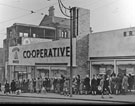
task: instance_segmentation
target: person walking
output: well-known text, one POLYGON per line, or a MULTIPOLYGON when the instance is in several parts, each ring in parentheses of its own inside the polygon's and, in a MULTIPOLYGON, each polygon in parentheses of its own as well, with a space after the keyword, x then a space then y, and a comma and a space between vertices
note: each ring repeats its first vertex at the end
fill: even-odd
POLYGON ((11 88, 12 94, 15 94, 16 88, 16 84, 14 80, 12 80, 11 84, 11 88))
POLYGON ((131 75, 132 74, 129 74, 128 81, 129 86, 128 87, 129 91, 131 92, 131 91, 133 87, 133 79, 131 75))
POLYGON ((60 90, 61 94, 63 94, 63 90, 64 86, 65 78, 62 74, 60 80, 60 90))
POLYGON ((34 92, 33 83, 32 78, 29 82, 29 87, 30 93, 33 93, 34 92))
POLYGON ((122 84, 123 94, 127 93, 129 84, 128 83, 128 78, 125 73, 124 76, 122 80, 122 84))
POLYGON ((2 91, 1 88, 1 82, 0 85, 0 93, 2 91))
POLYGON ((77 75, 76 84, 76 94, 80 94, 80 75, 77 75))
POLYGON ((91 86, 92 94, 95 95, 96 95, 97 87, 97 80, 95 75, 93 75, 93 79, 91 81, 91 86))
POLYGON ((36 91, 39 95, 40 89, 40 80, 39 76, 36 80, 36 91))
POLYGON ((101 92, 101 98, 104 98, 104 96, 103 96, 106 90, 109 94, 109 98, 112 98, 110 90, 110 88, 109 84, 110 86, 109 81, 109 77, 108 79, 107 75, 103 75, 101 81, 100 80, 101 92))
POLYGON ((86 96, 89 92, 90 90, 90 79, 88 75, 86 75, 86 78, 84 80, 85 92, 86 96))
POLYGON ((7 93, 10 93, 10 86, 8 82, 6 81, 8 80, 6 80, 4 93, 5 94, 7 95, 7 93))

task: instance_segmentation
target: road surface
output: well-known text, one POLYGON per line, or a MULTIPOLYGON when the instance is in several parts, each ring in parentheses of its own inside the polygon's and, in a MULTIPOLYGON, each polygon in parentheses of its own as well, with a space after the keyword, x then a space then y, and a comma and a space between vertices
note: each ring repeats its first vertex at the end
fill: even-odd
POLYGON ((21 104, 19 103, 24 104, 22 103, 26 104, 24 103, 29 104, 36 104, 34 103, 39 104, 45 104, 43 103, 48 104, 92 104, 90 103, 95 104, 120 104, 122 103, 114 102, 96 101, 81 100, 75 100, 61 99, 56 99, 52 98, 54 99, 48 98, 40 98, 36 97, 38 98, 26 97, 19 97, 5 96, 0 96, 0 104, 3 103, 1 104, 5 103, 3 104, 8 103, 6 104, 10 103, 14 104, 12 103, 17 103, 21 104))

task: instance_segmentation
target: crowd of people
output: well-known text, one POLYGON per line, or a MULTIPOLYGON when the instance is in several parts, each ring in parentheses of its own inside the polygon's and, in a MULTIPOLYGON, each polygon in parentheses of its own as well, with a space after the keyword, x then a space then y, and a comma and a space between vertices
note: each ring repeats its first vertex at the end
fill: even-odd
MULTIPOLYGON (((129 91, 131 92, 132 88, 133 90, 134 81, 135 79, 129 73, 128 77, 126 74, 119 74, 117 75, 113 73, 114 74, 108 75, 93 75, 91 81, 88 75, 83 79, 81 79, 80 75, 74 76, 73 75, 72 86, 72 93, 77 95, 88 94, 96 95, 99 94, 103 96, 105 94, 110 94, 108 95, 115 94, 125 94, 129 91)), ((24 93, 48 93, 50 92, 57 93, 65 95, 69 95, 70 94, 69 89, 70 91, 70 79, 65 77, 64 75, 60 75, 62 76, 58 78, 43 78, 39 77, 34 79, 25 79, 21 81, 19 80, 11 80, 13 81, 9 84, 6 80, 5 86, 5 90, 4 93, 11 93, 15 94, 24 93)))

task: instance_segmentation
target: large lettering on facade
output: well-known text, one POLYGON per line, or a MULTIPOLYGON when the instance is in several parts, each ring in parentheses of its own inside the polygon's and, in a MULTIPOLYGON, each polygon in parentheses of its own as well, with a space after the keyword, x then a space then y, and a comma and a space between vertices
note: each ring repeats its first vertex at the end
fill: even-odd
POLYGON ((23 51, 23 58, 38 58, 53 57, 69 57, 70 55, 70 47, 68 46, 64 47, 57 48, 53 48, 45 49, 47 48, 43 49, 29 50, 23 51))

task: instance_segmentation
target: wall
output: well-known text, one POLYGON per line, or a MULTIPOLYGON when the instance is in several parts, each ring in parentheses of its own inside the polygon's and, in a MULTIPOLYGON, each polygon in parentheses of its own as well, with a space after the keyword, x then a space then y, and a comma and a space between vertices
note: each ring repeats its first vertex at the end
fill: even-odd
POLYGON ((110 31, 95 33, 91 34, 89 38, 90 42, 89 43, 89 57, 101 57, 118 56, 135 56, 135 35, 133 36, 126 36, 125 38, 123 33, 126 31, 130 31, 130 30, 134 31, 135 29, 135 28, 125 28, 127 29, 122 29, 118 30, 110 31))
POLYGON ((84 36, 80 39, 77 40, 76 48, 77 46, 76 53, 76 60, 77 68, 74 69, 74 75, 80 74, 78 75, 82 76, 80 77, 83 78, 87 75, 89 75, 88 64, 88 46, 89 38, 88 40, 89 36, 90 35, 86 35, 84 36))

